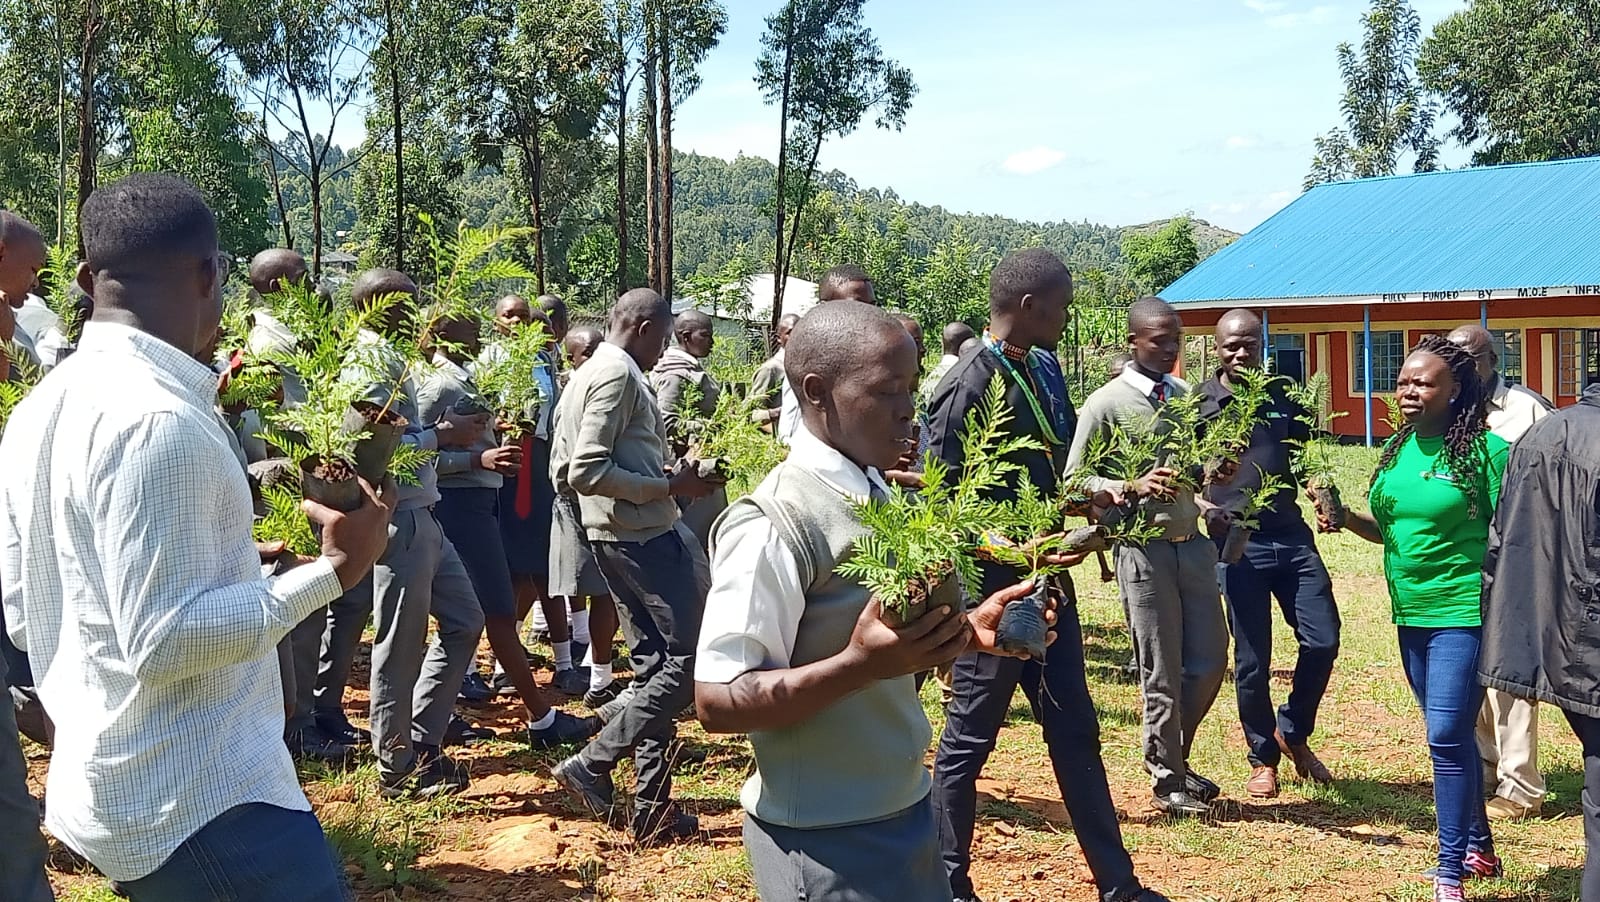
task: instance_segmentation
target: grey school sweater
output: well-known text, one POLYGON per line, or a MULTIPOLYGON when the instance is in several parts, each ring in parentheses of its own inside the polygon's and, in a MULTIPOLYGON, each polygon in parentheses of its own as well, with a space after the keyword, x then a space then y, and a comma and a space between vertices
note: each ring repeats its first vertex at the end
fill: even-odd
MULTIPOLYGON (((1152 399, 1120 377, 1112 380, 1090 395, 1079 412, 1079 418, 1065 466, 1066 472, 1073 473, 1082 463, 1086 448, 1096 435, 1109 432, 1115 424, 1135 434, 1146 434, 1155 427, 1158 410, 1152 399)), ((1197 532, 1199 511, 1193 492, 1180 488, 1171 501, 1144 500, 1141 507, 1150 514, 1152 524, 1163 527, 1162 540, 1187 540, 1197 532)), ((1120 480, 1096 476, 1086 481, 1085 486, 1092 492, 1123 487, 1120 480)), ((1187 394, 1191 389, 1181 382, 1174 390, 1174 397, 1187 394)))

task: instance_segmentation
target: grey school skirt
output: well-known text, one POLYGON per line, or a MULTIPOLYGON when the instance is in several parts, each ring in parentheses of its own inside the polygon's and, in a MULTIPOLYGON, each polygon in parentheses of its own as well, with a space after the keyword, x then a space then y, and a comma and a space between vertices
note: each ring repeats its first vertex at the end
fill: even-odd
POLYGON ((596 597, 610 595, 610 590, 597 564, 581 524, 574 499, 556 492, 549 548, 549 594, 554 597, 596 597))

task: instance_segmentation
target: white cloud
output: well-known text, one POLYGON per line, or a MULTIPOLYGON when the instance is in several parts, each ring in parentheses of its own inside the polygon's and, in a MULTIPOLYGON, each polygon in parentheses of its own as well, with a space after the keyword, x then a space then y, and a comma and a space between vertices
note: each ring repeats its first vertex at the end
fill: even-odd
POLYGON ((1066 159, 1065 152, 1042 145, 1013 153, 1002 162, 1002 169, 1013 174, 1030 175, 1045 171, 1058 165, 1066 159))
POLYGON ((1298 196, 1299 192, 1285 190, 1270 193, 1264 196, 1257 204, 1259 209, 1270 212, 1276 212, 1298 196))
POLYGON ((1285 3, 1278 0, 1244 0, 1243 5, 1248 8, 1256 12, 1264 15, 1278 12, 1284 8, 1285 3))
POLYGON ((1256 147, 1260 142, 1257 137, 1249 135, 1234 135, 1226 139, 1225 146, 1228 150, 1243 150, 1256 147))
POLYGON ((1330 22, 1338 8, 1331 5, 1318 5, 1307 10, 1267 16, 1266 23, 1269 27, 1277 29, 1288 29, 1306 26, 1324 25, 1330 22))

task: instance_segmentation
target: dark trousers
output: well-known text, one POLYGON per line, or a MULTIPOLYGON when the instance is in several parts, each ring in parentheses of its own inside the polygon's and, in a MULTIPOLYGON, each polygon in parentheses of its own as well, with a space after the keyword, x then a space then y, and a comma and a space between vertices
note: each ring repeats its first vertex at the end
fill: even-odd
POLYGON ((686 531, 676 528, 645 543, 593 541, 597 563, 612 589, 632 657, 634 692, 629 702, 581 752, 579 758, 594 773, 610 772, 630 752, 634 756, 636 779, 634 829, 642 832, 670 801, 672 763, 667 756, 676 737, 676 718, 694 701, 693 662, 710 578, 705 558, 685 540, 686 531))
POLYGON ((983 654, 968 654, 956 660, 953 670, 954 694, 938 746, 932 795, 943 858, 954 897, 974 895, 968 866, 976 813, 976 781, 992 751, 1016 688, 1021 685, 1042 728, 1059 788, 1077 839, 1103 898, 1114 899, 1128 894, 1139 886, 1121 835, 1102 760, 1098 719, 1086 681, 1082 634, 1075 607, 1062 605, 1054 640, 1043 663, 983 654))
POLYGON ((1235 684, 1240 721, 1249 747, 1248 758, 1252 766, 1278 766, 1282 754, 1273 731, 1277 730, 1291 746, 1305 745, 1314 731, 1317 712, 1328 685, 1338 652, 1341 623, 1328 573, 1312 541, 1278 541, 1271 537, 1253 537, 1241 562, 1223 567, 1224 590, 1234 640, 1235 684), (1271 691, 1271 671, 1274 598, 1297 639, 1298 651, 1291 689, 1286 702, 1274 713, 1271 691))
POLYGON ((315 817, 309 812, 292 811, 257 802, 230 808, 187 839, 158 870, 142 878, 117 884, 132 902, 272 902, 291 899, 301 902, 344 902, 352 897, 344 879, 344 870, 315 817))
MULTIPOLYGON (((46 845, 39 829, 39 807, 27 789, 27 763, 21 749, 10 694, 0 693, 0 898, 9 902, 49 902, 54 898, 45 873, 46 845)), ((7 673, 5 661, 0 658, 0 677, 7 673)), ((11 642, 0 632, 0 643, 9 646, 11 642)))
POLYGON ((1582 745, 1584 764, 1584 786, 1582 794, 1582 805, 1586 851, 1585 865, 1581 885, 1581 902, 1600 902, 1600 719, 1564 711, 1567 719, 1582 745))

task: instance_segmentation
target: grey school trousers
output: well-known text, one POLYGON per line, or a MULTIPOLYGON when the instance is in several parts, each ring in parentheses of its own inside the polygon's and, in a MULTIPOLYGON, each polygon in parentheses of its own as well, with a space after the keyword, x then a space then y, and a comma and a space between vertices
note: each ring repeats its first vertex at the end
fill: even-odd
POLYGON ((1217 551, 1213 542, 1197 537, 1183 542, 1153 541, 1144 546, 1122 546, 1117 550, 1115 567, 1141 676, 1144 705, 1144 758, 1156 794, 1182 791, 1187 773, 1186 759, 1197 729, 1217 697, 1227 667, 1228 635, 1216 575, 1217 551))
POLYGON ((370 571, 363 580, 323 610, 325 622, 321 632, 319 665, 316 673, 313 710, 316 723, 326 728, 337 727, 349 723, 341 705, 355 657, 360 647, 363 632, 373 612, 373 575, 370 571))
POLYGON ((952 893, 940 855, 931 799, 926 796, 921 802, 886 819, 862 824, 808 830, 776 826, 746 815, 743 828, 744 841, 761 902, 951 902, 952 893))
MULTIPOLYGON (((54 897, 45 874, 46 846, 39 829, 39 806, 27 790, 27 762, 23 755, 11 700, 7 695, 0 702, 0 899, 9 902, 51 902, 54 897)), ((3 681, 6 663, 0 658, 0 685, 3 681)))
POLYGON ((414 767, 414 742, 439 747, 465 675, 472 663, 484 626, 484 617, 466 569, 429 509, 418 508, 396 512, 390 528, 390 541, 372 576, 375 630, 372 650, 370 717, 374 749, 382 773, 391 776, 405 774, 414 767), (437 635, 430 643, 427 631, 430 614, 438 623, 437 635))

